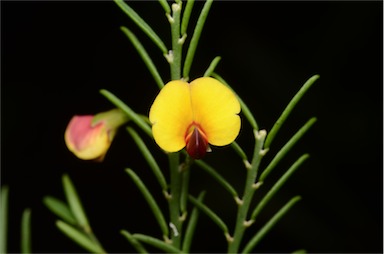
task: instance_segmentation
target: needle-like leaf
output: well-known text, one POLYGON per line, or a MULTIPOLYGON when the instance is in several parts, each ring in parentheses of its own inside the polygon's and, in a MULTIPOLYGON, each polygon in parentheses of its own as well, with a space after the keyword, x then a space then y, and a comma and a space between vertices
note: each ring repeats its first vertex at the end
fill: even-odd
POLYGON ((297 203, 301 198, 300 196, 297 196, 293 198, 285 205, 267 222, 256 234, 246 245, 243 250, 242 253, 250 253, 256 246, 260 241, 272 228, 293 206, 293 205, 297 203))
POLYGON ((68 175, 64 174, 62 178, 63 185, 65 193, 69 207, 77 222, 85 231, 89 231, 90 229, 89 223, 83 208, 79 197, 73 184, 68 175))
POLYGON ((168 50, 163 42, 159 37, 145 21, 128 5, 122 0, 115 0, 115 3, 130 17, 145 34, 156 44, 163 53, 167 53, 168 50))
POLYGON ((45 198, 44 196, 43 202, 49 210, 55 214, 66 222, 71 224, 74 225, 76 224, 76 220, 73 215, 68 206, 62 201, 56 198, 50 196, 46 196, 45 198))
POLYGON ((84 234, 75 228, 64 222, 60 220, 56 221, 56 225, 59 229, 61 231, 75 242, 87 250, 94 253, 104 253, 106 252, 102 249, 100 247, 84 234))
POLYGON ((31 210, 29 209, 25 209, 22 215, 21 226, 21 253, 31 253, 31 210))
POLYGON ((166 243, 163 241, 153 237, 147 235, 141 234, 133 234, 133 237, 138 240, 142 242, 155 247, 166 252, 171 253, 180 253, 181 251, 177 248, 171 245, 166 243))
POLYGON ((272 128, 269 132, 264 145, 266 147, 264 148, 269 148, 273 140, 283 124, 292 111, 296 105, 304 95, 314 83, 321 76, 317 75, 314 75, 306 82, 292 99, 282 113, 272 128))
POLYGON ((126 27, 122 27, 119 29, 121 29, 131 42, 141 57, 155 81, 160 89, 164 86, 164 83, 156 67, 151 58, 143 46, 134 34, 126 27))
POLYGON ((148 189, 135 172, 130 169, 125 169, 128 174, 132 179, 143 195, 145 199, 150 207, 159 225, 164 236, 168 236, 169 232, 168 227, 163 214, 161 210, 152 195, 149 191, 148 189))

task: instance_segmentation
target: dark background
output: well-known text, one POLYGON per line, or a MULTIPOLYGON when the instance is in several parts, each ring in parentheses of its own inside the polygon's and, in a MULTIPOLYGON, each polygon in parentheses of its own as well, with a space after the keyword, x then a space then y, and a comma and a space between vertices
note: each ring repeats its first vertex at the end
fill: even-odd
MULTIPOLYGON (((201 76, 213 58, 220 54, 223 58, 217 70, 235 89, 252 110, 261 128, 269 130, 288 102, 305 81, 314 74, 321 74, 320 79, 297 106, 274 143, 262 166, 266 165, 276 151, 312 116, 317 116, 318 122, 281 163, 269 180, 274 180, 302 154, 308 152, 312 156, 280 191, 276 197, 262 213, 258 224, 247 233, 248 237, 294 195, 300 194, 303 198, 273 229, 254 251, 261 252, 289 252, 303 248, 310 252, 382 252, 383 199, 382 150, 382 86, 382 1, 346 2, 223 2, 214 2, 206 23, 191 72, 191 79, 201 76)), ((139 113, 147 114, 152 101, 157 93, 157 87, 135 50, 119 29, 122 24, 133 30, 150 53, 165 81, 169 81, 169 71, 161 53, 113 2, 57 2, 53 1, 35 2, 1 1, 1 56, 2 60, 1 113, 1 182, 10 186, 9 252, 19 252, 20 220, 23 208, 32 208, 32 224, 33 252, 79 252, 84 251, 60 233, 54 226, 55 218, 42 204, 42 198, 47 195, 64 198, 60 179, 63 173, 68 173, 77 188, 96 234, 109 252, 130 252, 132 248, 119 233, 121 229, 160 236, 160 231, 141 195, 124 171, 129 166, 144 179, 157 198, 161 198, 160 190, 150 171, 131 138, 125 131, 119 132, 103 164, 79 161, 65 147, 63 136, 67 123, 74 114, 93 114, 114 107, 98 92, 102 87, 114 93, 139 113)), ((233 227, 232 216, 237 212, 233 200, 216 182, 198 168, 193 167, 191 191, 195 196, 202 189, 208 189, 206 202, 233 227)), ((245 173, 240 161, 230 149, 220 148, 207 156, 206 160, 217 166, 218 170, 231 181, 240 192, 245 173)), ((202 215, 192 251, 211 252, 225 252, 226 242, 220 231, 206 216, 202 215)), ((131 6, 147 21, 169 46, 170 31, 161 6, 156 2, 130 2, 131 6)), ((238 140, 250 157, 253 146, 250 127, 245 122, 238 140)), ((143 138, 154 152, 167 175, 167 159, 148 138, 143 138)), ((189 35, 203 4, 197 1, 190 24, 189 35)), ((262 191, 268 189, 268 182, 262 191)))

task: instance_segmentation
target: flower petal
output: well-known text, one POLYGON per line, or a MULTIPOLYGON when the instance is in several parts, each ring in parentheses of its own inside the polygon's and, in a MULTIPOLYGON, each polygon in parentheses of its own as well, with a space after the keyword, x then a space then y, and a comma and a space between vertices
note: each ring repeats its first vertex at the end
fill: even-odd
POLYGON ((237 115, 241 109, 240 104, 234 93, 227 87, 215 79, 207 77, 203 77, 195 80, 190 83, 191 99, 195 123, 196 122, 200 124, 207 137, 209 143, 213 145, 222 146, 227 145, 234 141, 240 131, 241 121, 239 116, 237 115))
POLYGON ((156 142, 162 149, 168 152, 175 152, 180 150, 186 146, 185 138, 186 132, 189 126, 193 121, 190 96, 189 83, 179 80, 168 82, 165 86, 164 86, 156 98, 150 110, 149 117, 152 127, 153 135, 156 142))
POLYGON ((102 121, 93 127, 91 123, 92 123, 93 115, 88 115, 86 116, 74 116, 69 123, 66 130, 65 135, 65 142, 69 150, 75 154, 79 158, 85 160, 102 159, 105 155, 109 148, 111 144, 111 140, 110 139, 104 123, 102 121))

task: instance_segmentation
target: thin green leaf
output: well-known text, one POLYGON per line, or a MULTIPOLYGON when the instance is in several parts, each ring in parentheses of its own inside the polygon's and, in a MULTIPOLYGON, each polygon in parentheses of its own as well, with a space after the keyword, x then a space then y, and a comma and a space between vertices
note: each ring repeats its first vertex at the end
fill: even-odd
POLYGON ((218 56, 214 58, 205 72, 203 76, 206 77, 207 77, 211 76, 219 62, 220 62, 221 58, 222 57, 218 56))
MULTIPOLYGON (((191 214, 185 233, 184 242, 183 240, 182 248, 182 252, 185 253, 190 253, 190 248, 195 231, 197 222, 199 217, 199 209, 196 207, 194 207, 191 214)), ((199 195, 197 200, 202 203, 205 195, 205 192, 201 192, 199 195)))
POLYGON ((147 134, 151 137, 152 137, 152 133, 151 128, 145 121, 128 106, 113 94, 110 92, 104 89, 100 90, 100 92, 105 97, 116 106, 124 111, 135 124, 139 127, 147 134))
POLYGON ((293 205, 297 203, 301 198, 300 196, 297 196, 293 198, 285 205, 267 222, 257 233, 246 245, 242 253, 250 253, 256 246, 260 241, 273 227, 293 206, 293 205))
POLYGON ((317 119, 314 117, 307 121, 305 125, 301 128, 299 130, 281 149, 275 156, 264 171, 262 173, 260 177, 259 181, 263 182, 270 173, 277 165, 281 160, 290 150, 301 138, 310 128, 316 121, 317 119))
POLYGON ((123 236, 127 237, 126 238, 130 243, 137 251, 139 253, 148 253, 147 251, 141 243, 131 235, 128 231, 124 230, 121 230, 120 232, 123 236))
POLYGON ((89 223, 83 208, 79 197, 73 184, 68 175, 64 174, 62 178, 63 185, 65 193, 69 207, 77 222, 86 232, 90 232, 90 228, 89 223))
POLYGON ((301 165, 301 164, 309 158, 309 154, 304 154, 297 160, 273 186, 258 204, 252 213, 251 220, 255 220, 257 216, 265 206, 278 191, 290 177, 301 165))
POLYGON ((126 27, 120 27, 120 28, 128 38, 131 42, 139 54, 157 84, 160 89, 164 86, 164 83, 155 65, 147 52, 143 46, 134 34, 126 27))
POLYGON ((129 6, 122 0, 114 0, 117 5, 129 16, 144 33, 155 43, 165 55, 168 51, 165 45, 159 37, 145 21, 129 6))
POLYGON ((306 82, 292 99, 282 113, 270 131, 266 139, 265 146, 265 148, 269 148, 273 140, 281 127, 296 105, 299 101, 314 83, 320 76, 318 75, 314 75, 306 82))
POLYGON ((190 70, 194 57, 195 53, 201 33, 203 28, 211 6, 213 1, 214 0, 207 0, 205 3, 203 8, 201 12, 194 30, 187 53, 184 64, 183 73, 183 77, 188 80, 190 70))
POLYGON ((240 156, 244 163, 246 167, 246 168, 250 168, 251 166, 248 160, 248 158, 245 152, 244 151, 237 142, 233 142, 232 141, 231 146, 238 155, 240 156))
POLYGON ((127 127, 127 132, 131 135, 147 162, 150 167, 155 175, 163 191, 167 190, 167 183, 163 174, 161 170, 156 161, 147 147, 142 139, 134 129, 130 127, 127 127))
POLYGON ((239 101, 241 106, 242 112, 248 121, 251 126, 254 130, 258 130, 259 129, 256 121, 253 115, 248 107, 240 97, 240 96, 236 94, 236 93, 232 88, 221 76, 214 72, 210 75, 215 78, 225 85, 229 87, 236 95, 239 101))
POLYGON ((190 170, 190 168, 194 161, 189 155, 187 155, 185 161, 185 162, 180 165, 180 170, 182 180, 180 198, 180 210, 182 214, 186 213, 187 209, 187 205, 189 188, 190 170))
POLYGON ((189 183, 190 173, 190 169, 188 168, 181 172, 182 176, 182 185, 180 199, 180 209, 181 213, 187 212, 186 211, 188 197, 189 183))
POLYGON ((133 237, 138 240, 142 242, 155 247, 166 252, 171 253, 180 253, 181 251, 177 248, 171 245, 166 243, 163 241, 153 237, 147 235, 141 234, 133 234, 133 237))
POLYGON ((159 0, 159 2, 162 6, 164 10, 167 14, 170 13, 171 10, 169 5, 167 1, 168 0, 159 0))
POLYGON ((229 182, 226 181, 214 168, 210 166, 206 163, 200 160, 196 160, 195 163, 197 165, 202 169, 209 174, 220 184, 234 197, 238 197, 238 195, 236 191, 229 182))
POLYGON ((167 224, 165 219, 161 211, 161 210, 153 197, 145 185, 137 175, 130 169, 125 169, 128 174, 132 179, 143 195, 151 209, 159 225, 164 236, 168 236, 169 233, 167 224))
POLYGON ((194 2, 194 0, 188 0, 185 7, 182 19, 181 28, 181 35, 182 35, 186 34, 190 18, 190 15, 193 8, 194 2))
POLYGON ((44 196, 43 202, 48 209, 66 222, 71 224, 74 225, 76 224, 76 220, 73 215, 68 206, 62 201, 56 198, 50 196, 46 196, 45 198, 44 196))
POLYGON ((59 229, 61 231, 75 242, 85 249, 91 252, 96 253, 104 253, 106 252, 102 249, 95 243, 84 234, 75 228, 64 222, 60 220, 56 222, 56 225, 59 229))
POLYGON ((192 196, 190 194, 189 198, 190 202, 207 215, 219 228, 223 230, 224 233, 228 233, 228 228, 222 219, 208 207, 200 201, 192 196))
POLYGON ((21 226, 21 253, 31 253, 31 210, 29 209, 25 209, 22 215, 21 226))
POLYGON ((2 186, 1 191, 1 198, 0 217, 1 222, 0 225, 0 253, 7 253, 7 232, 8 212, 8 204, 9 190, 8 186, 2 186))

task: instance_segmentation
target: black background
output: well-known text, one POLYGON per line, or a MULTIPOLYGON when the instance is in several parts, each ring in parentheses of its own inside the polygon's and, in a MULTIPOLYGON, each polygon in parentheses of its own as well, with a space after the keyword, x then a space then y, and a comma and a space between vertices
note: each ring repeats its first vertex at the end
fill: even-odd
MULTIPOLYGON (((318 122, 289 155, 283 160, 270 179, 274 180, 302 154, 308 152, 312 156, 280 191, 276 197, 262 213, 258 224, 247 233, 248 237, 279 209, 290 197, 300 194, 303 198, 254 250, 260 252, 291 252, 302 247, 309 252, 382 252, 382 126, 382 1, 350 2, 214 2, 206 23, 191 72, 191 79, 201 76, 213 58, 218 55, 224 57, 216 70, 231 84, 253 112, 261 128, 269 130, 287 103, 306 80, 314 74, 321 74, 320 79, 297 106, 274 143, 262 166, 266 165, 276 151, 312 116, 317 116, 318 122)), ((119 29, 122 24, 132 29, 150 53, 165 81, 169 81, 169 71, 161 53, 112 1, 56 2, 52 1, 34 2, 1 1, 1 32, 2 81, 1 90, 1 182, 10 186, 9 252, 19 252, 20 219, 23 209, 28 207, 32 209, 33 252, 79 252, 84 251, 60 233, 54 226, 55 218, 42 204, 42 198, 48 194, 64 199, 61 184, 62 173, 68 173, 79 191, 95 233, 109 252, 131 252, 131 247, 119 233, 121 229, 160 236, 160 230, 141 195, 124 171, 128 167, 134 169, 150 187, 156 197, 162 199, 160 189, 130 136, 124 131, 119 132, 103 164, 80 161, 67 151, 63 138, 66 125, 73 114, 93 114, 113 107, 98 91, 102 88, 110 90, 139 113, 147 114, 152 101, 157 93, 157 87, 134 48, 119 29)), ((236 208, 232 198, 213 179, 194 166, 192 174, 191 191, 195 196, 202 189, 208 190, 206 203, 227 221, 231 229, 236 208)), ((231 181, 240 193, 245 173, 240 160, 227 148, 218 148, 205 159, 216 166, 218 170, 231 181)), ((225 239, 219 229, 206 216, 202 215, 192 251, 209 252, 224 252, 226 247, 225 239)), ((130 2, 132 6, 170 46, 170 31, 161 6, 156 2, 130 2)), ((250 127, 245 122, 238 140, 250 157, 253 145, 250 127)), ((166 174, 167 160, 150 139, 143 137, 160 162, 166 174)), ((190 24, 189 35, 203 4, 197 1, 190 24)))

